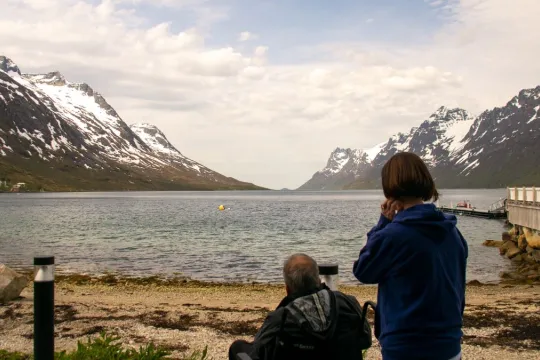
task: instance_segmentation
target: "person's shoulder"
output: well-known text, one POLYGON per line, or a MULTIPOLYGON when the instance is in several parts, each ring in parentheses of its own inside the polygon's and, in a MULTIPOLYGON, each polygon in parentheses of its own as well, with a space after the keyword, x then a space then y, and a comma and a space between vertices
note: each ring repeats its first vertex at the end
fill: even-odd
POLYGON ((358 308, 362 308, 358 300, 355 296, 343 293, 344 292, 337 291, 333 291, 336 296, 337 301, 343 304, 347 304, 349 306, 353 306, 358 308))
POLYGON ((391 222, 382 229, 376 232, 375 236, 380 239, 385 241, 398 242, 402 241, 403 237, 409 233, 409 229, 401 223, 397 222, 391 222))

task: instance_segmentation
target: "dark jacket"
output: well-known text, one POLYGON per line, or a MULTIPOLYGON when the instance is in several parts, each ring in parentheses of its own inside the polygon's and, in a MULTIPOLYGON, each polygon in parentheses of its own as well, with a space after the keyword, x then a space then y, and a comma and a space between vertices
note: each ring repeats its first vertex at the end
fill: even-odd
POLYGON ((270 312, 266 318, 261 328, 255 336, 253 349, 249 355, 254 359, 267 360, 272 359, 281 325, 285 314, 284 331, 289 335, 300 336, 304 338, 309 338, 318 344, 327 340, 336 341, 333 351, 334 359, 341 359, 360 358, 361 351, 359 347, 362 339, 363 324, 361 314, 361 308, 356 298, 337 291, 331 291, 324 284, 321 288, 302 294, 298 294, 285 297, 274 311, 270 312), (349 351, 353 355, 347 355, 349 351))
POLYGON ((381 215, 379 222, 368 234, 367 242, 353 268, 354 275, 363 283, 370 284, 378 283, 377 322, 380 327, 379 341, 381 345, 384 360, 398 360, 413 359, 418 360, 449 359, 460 352, 460 340, 462 336, 462 320, 465 303, 465 277, 468 252, 466 241, 456 227, 456 216, 442 214, 433 204, 421 204, 397 213, 392 222, 381 215))

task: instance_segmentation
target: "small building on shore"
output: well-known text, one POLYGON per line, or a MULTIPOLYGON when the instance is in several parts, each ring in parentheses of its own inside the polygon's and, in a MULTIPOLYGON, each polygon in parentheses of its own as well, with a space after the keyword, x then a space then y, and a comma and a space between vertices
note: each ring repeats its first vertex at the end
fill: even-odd
POLYGON ((26 185, 26 184, 22 182, 18 183, 17 183, 12 186, 10 191, 13 192, 20 192, 21 189, 27 186, 26 185))

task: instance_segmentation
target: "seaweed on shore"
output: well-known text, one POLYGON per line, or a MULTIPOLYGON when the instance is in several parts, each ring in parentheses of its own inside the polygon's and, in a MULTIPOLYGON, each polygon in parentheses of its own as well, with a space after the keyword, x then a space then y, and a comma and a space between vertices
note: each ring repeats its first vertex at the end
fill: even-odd
POLYGON ((215 307, 205 306, 198 304, 191 304, 187 303, 182 305, 196 310, 212 312, 216 312, 239 313, 258 313, 266 315, 271 311, 269 308, 262 307, 248 308, 241 308, 243 309, 228 307, 215 307))
POLYGON ((540 319, 538 312, 532 312, 528 314, 524 314, 508 308, 504 310, 482 306, 478 311, 465 312, 464 317, 464 328, 496 328, 493 334, 486 336, 465 335, 463 339, 465 343, 487 347, 495 345, 503 347, 507 347, 536 350, 540 350, 540 326, 538 326, 540 319))
POLYGON ((245 335, 255 335, 263 318, 252 320, 229 320, 225 321, 213 316, 206 320, 201 320, 199 316, 194 314, 182 314, 171 316, 168 312, 157 310, 149 314, 145 315, 142 321, 144 325, 166 329, 183 331, 187 331, 195 327, 205 327, 213 329, 226 334, 238 336, 245 335))
POLYGON ((152 326, 157 328, 172 329, 170 330, 189 331, 192 327, 197 325, 196 320, 197 316, 189 314, 180 314, 177 318, 172 318, 168 317, 168 312, 157 310, 153 312, 144 316, 142 320, 142 323, 148 326, 152 326))
POLYGON ((99 285, 114 286, 118 285, 133 286, 148 286, 171 287, 198 288, 231 288, 244 287, 253 290, 257 290, 271 286, 282 287, 282 285, 259 283, 253 282, 249 283, 239 282, 215 282, 196 280, 181 276, 168 277, 156 275, 141 277, 131 276, 119 274, 108 273, 94 276, 84 274, 58 274, 55 281, 59 284, 66 284, 82 286, 91 285, 99 285))
POLYGON ((74 321, 77 314, 78 313, 76 309, 71 305, 55 305, 55 324, 59 324, 70 321, 74 321))

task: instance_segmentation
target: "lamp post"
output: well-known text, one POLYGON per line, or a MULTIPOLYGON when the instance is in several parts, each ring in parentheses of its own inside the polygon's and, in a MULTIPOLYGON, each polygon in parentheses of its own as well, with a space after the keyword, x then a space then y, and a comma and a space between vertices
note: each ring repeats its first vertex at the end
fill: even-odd
POLYGON ((50 256, 48 257, 34 257, 34 264, 35 275, 34 280, 34 360, 54 360, 54 274, 55 270, 54 257, 50 256))
POLYGON ((339 285, 339 275, 338 264, 319 264, 319 272, 322 282, 325 283, 328 288, 334 291, 336 291, 339 285))

